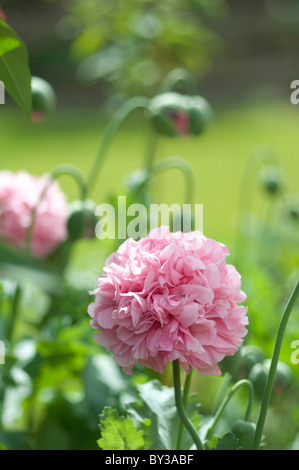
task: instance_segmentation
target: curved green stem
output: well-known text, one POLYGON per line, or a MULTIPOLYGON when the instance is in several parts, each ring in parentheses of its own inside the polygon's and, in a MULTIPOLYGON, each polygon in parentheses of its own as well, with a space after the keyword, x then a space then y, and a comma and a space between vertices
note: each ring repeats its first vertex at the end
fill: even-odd
POLYGON ((238 200, 238 204, 236 216, 236 228, 239 233, 241 226, 241 219, 242 215, 250 210, 253 200, 253 183, 257 173, 258 169, 263 166, 266 162, 270 162, 277 165, 278 163, 276 156, 270 149, 263 146, 257 146, 252 152, 249 156, 244 169, 242 179, 241 178, 240 190, 238 200))
POLYGON ((244 387, 248 389, 248 402, 244 419, 246 422, 249 418, 251 412, 253 401, 253 386, 250 381, 246 379, 242 379, 234 385, 230 391, 227 395, 218 409, 215 415, 212 423, 207 432, 206 438, 208 439, 211 437, 216 426, 227 405, 233 396, 239 389, 244 387))
POLYGON ((259 449, 268 408, 270 403, 275 377, 278 362, 282 343, 284 335, 288 320, 292 311, 294 305, 299 294, 299 282, 298 280, 290 296, 283 313, 278 330, 275 343, 269 371, 262 402, 259 416, 257 423, 255 435, 253 445, 253 449, 255 450, 259 449))
POLYGON ((192 203, 194 198, 194 177, 192 169, 187 161, 180 157, 169 157, 161 161, 160 161, 153 165, 150 173, 150 177, 167 170, 173 168, 177 168, 181 170, 185 176, 186 182, 185 203, 192 203))
POLYGON ((156 153, 157 141, 157 133, 155 132, 151 129, 150 132, 150 136, 149 134, 147 145, 145 157, 145 162, 144 166, 148 173, 150 172, 153 165, 155 153, 156 153))
POLYGON ((66 164, 64 165, 60 165, 54 169, 51 173, 51 182, 56 179, 63 174, 72 176, 77 182, 81 192, 81 200, 85 200, 87 196, 87 187, 86 182, 85 182, 81 172, 76 166, 70 164, 66 164))
MULTIPOLYGON (((192 375, 192 369, 190 369, 190 371, 188 375, 186 375, 186 377, 183 390, 183 397, 182 399, 183 407, 186 408, 189 392, 191 383, 192 375)), ((180 419, 178 430, 176 446, 176 450, 180 450, 181 441, 182 437, 183 429, 183 423, 180 419)))
POLYGON ((214 415, 217 411, 223 400, 224 400, 227 389, 230 384, 232 380, 232 375, 228 373, 227 372, 224 376, 216 395, 215 401, 212 410, 212 415, 214 415))
POLYGON ((193 75, 187 70, 183 68, 177 68, 170 72, 164 79, 160 88, 160 92, 165 92, 174 90, 179 83, 183 83, 185 87, 188 94, 191 95, 195 95, 197 92, 197 88, 195 79, 193 75))
POLYGON ((142 183, 135 192, 137 193, 141 189, 156 175, 164 171, 174 168, 176 168, 182 171, 185 177, 186 182, 185 199, 185 204, 192 203, 194 199, 194 177, 192 169, 187 161, 180 157, 169 157, 157 162, 148 168, 144 168, 145 176, 142 183))
POLYGON ((172 362, 173 368, 173 375, 175 395, 175 401, 179 417, 192 438, 198 450, 204 450, 204 448, 197 431, 187 416, 184 407, 181 393, 180 372, 180 365, 178 359, 172 362))
POLYGON ((148 109, 149 99, 145 97, 134 97, 125 102, 120 108, 114 115, 107 126, 98 152, 96 156, 89 175, 88 180, 88 191, 91 191, 96 181, 99 172, 103 164, 104 160, 113 138, 115 134, 121 125, 131 112, 139 108, 148 109))
POLYGON ((32 237, 34 224, 38 209, 51 185, 60 175, 66 174, 72 176, 77 182, 81 191, 81 198, 82 200, 86 199, 87 189, 86 184, 80 171, 78 168, 72 165, 60 165, 51 172, 43 190, 40 195, 36 204, 32 211, 30 224, 27 230, 26 235, 26 239, 25 246, 26 250, 30 255, 32 237))

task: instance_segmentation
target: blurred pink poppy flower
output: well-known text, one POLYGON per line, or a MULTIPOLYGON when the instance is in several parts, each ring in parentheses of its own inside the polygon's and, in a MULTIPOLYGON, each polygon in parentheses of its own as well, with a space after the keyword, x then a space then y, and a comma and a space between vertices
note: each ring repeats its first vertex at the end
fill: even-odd
POLYGON ((107 259, 103 274, 98 279, 98 288, 91 292, 96 298, 89 306, 88 312, 91 318, 91 326, 98 330, 94 340, 113 354, 115 360, 123 369, 125 373, 132 374, 132 367, 136 362, 162 374, 166 364, 178 359, 188 374, 191 367, 197 369, 201 374, 220 375, 221 372, 217 364, 226 356, 233 355, 240 346, 247 332, 246 325, 248 324, 247 307, 237 305, 247 298, 241 290, 240 276, 234 266, 226 263, 226 258, 229 254, 227 247, 212 239, 207 238, 199 231, 187 233, 171 233, 168 227, 161 227, 150 232, 148 236, 138 241, 128 239, 107 259))
MULTIPOLYGON (((9 171, 0 171, 0 240, 23 250, 26 245, 26 238, 28 230, 31 224, 33 212, 49 180, 49 175, 44 175, 40 177, 30 175, 24 171, 13 173, 9 171)), ((67 221, 69 212, 65 195, 56 181, 53 181, 46 192, 39 205, 35 215, 31 241, 31 255, 36 258, 45 259, 67 238, 67 221)))

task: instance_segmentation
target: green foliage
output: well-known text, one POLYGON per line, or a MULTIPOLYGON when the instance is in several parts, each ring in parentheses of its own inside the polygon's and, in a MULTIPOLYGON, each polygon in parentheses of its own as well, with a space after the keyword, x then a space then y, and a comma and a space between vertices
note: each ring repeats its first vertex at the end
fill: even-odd
POLYGON ((92 0, 69 0, 67 16, 59 23, 59 29, 63 31, 63 35, 72 37, 71 56, 79 61, 78 75, 82 79, 89 82, 105 79, 114 85, 118 91, 136 95, 146 93, 154 87, 168 71, 179 65, 201 75, 209 67, 211 58, 219 48, 220 40, 212 25, 225 10, 225 3, 221 0, 213 1, 213 8, 204 0, 196 1, 168 0, 161 2, 157 0, 135 0, 125 3, 118 0, 107 2, 103 0, 96 1, 92 0), (73 30, 77 31, 74 37, 73 30))
MULTIPOLYGON (((174 389, 171 387, 163 386, 159 380, 151 380, 143 384, 137 385, 137 400, 135 396, 127 397, 124 405, 126 412, 125 416, 119 416, 117 410, 110 407, 104 407, 103 413, 100 417, 100 425, 101 437, 98 441, 99 446, 105 450, 145 449, 150 450, 163 450, 176 449, 177 438, 180 422, 177 412, 174 399, 174 389)), ((199 429, 201 418, 198 411, 199 406, 198 401, 195 395, 190 395, 186 409, 189 416, 195 427, 199 429)), ((187 431, 184 428, 181 443, 181 448, 187 450, 192 447, 193 442, 187 431)))
POLYGON ((21 282, 25 279, 28 279, 42 289, 52 294, 54 292, 59 293, 61 289, 61 283, 62 281, 59 273, 51 267, 40 261, 32 258, 27 254, 21 251, 18 251, 0 242, 0 271, 3 277, 15 282, 21 282))
POLYGON ((100 423, 99 427, 101 432, 101 437, 98 441, 99 447, 104 450, 138 450, 144 447, 143 431, 137 430, 132 420, 127 417, 119 416, 118 412, 110 407, 105 407, 102 414, 100 416, 100 423))
MULTIPOLYGON (((163 386, 159 380, 152 380, 137 386, 138 394, 138 400, 134 402, 129 402, 126 407, 128 414, 144 429, 148 448, 152 450, 160 450, 175 449, 180 422, 175 405, 174 392, 173 387, 163 386)), ((188 415, 194 426, 198 429, 200 424, 201 418, 199 414, 199 405, 196 395, 190 395, 186 408, 188 415)), ((190 449, 193 442, 188 433, 184 428, 181 445, 183 449, 190 449)))
POLYGON ((28 63, 28 56, 27 49, 25 45, 10 26, 8 25, 0 18, 0 78, 4 83, 6 91, 10 94, 12 98, 20 107, 23 110, 27 117, 30 117, 32 104, 31 85, 31 75, 28 63))
POLYGON ((256 427, 255 423, 242 420, 238 420, 233 424, 232 428, 232 432, 235 437, 239 440, 238 445, 244 450, 248 450, 252 449, 253 442, 256 429, 256 427))
POLYGON ((215 450, 237 450, 239 449, 238 444, 238 440, 231 432, 227 432, 223 437, 218 439, 217 442, 215 450))

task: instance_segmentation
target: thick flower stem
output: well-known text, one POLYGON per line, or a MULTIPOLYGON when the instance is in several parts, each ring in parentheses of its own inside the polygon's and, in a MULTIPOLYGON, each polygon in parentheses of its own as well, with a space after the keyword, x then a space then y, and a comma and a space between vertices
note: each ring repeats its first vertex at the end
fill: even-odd
POLYGON ((248 402, 244 419, 246 422, 249 418, 252 407, 253 401, 253 387, 250 381, 246 379, 242 379, 234 385, 230 391, 227 395, 218 409, 215 415, 212 423, 208 430, 206 437, 208 439, 211 437, 216 426, 228 403, 236 392, 241 388, 248 388, 248 402))
POLYGON ((172 362, 173 368, 173 375, 175 395, 175 401, 179 417, 184 425, 191 436, 198 450, 204 450, 204 448, 197 431, 187 416, 184 407, 181 392, 180 369, 180 365, 178 359, 172 362))
POLYGON ((99 150, 96 156, 88 178, 88 191, 91 191, 96 181, 98 175, 101 168, 110 145, 115 134, 121 125, 131 112, 139 108, 144 109, 148 109, 149 99, 145 97, 134 97, 125 102, 120 108, 114 115, 106 128, 99 150))
POLYGON ((262 402, 259 416, 257 423, 255 435, 253 445, 253 450, 259 449, 268 408, 270 403, 273 388, 277 366, 279 359, 280 352, 283 339, 288 320, 289 318, 296 300, 299 294, 299 282, 298 280, 290 296, 283 313, 278 330, 275 343, 269 371, 262 402))
MULTIPOLYGON (((185 409, 187 402, 190 388, 192 375, 192 369, 190 369, 190 372, 186 377, 184 385, 182 401, 183 402, 183 406, 185 409)), ((180 419, 178 430, 176 446, 176 450, 180 450, 181 441, 182 437, 183 429, 183 423, 180 419)))

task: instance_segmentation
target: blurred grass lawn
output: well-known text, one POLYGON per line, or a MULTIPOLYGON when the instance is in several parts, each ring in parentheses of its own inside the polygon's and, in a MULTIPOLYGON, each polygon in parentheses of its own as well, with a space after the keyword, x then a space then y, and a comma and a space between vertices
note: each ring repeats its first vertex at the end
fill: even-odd
MULTIPOLYGON (((196 203, 204 203, 204 231, 206 235, 227 242, 233 233, 233 221, 237 206, 241 180, 248 157, 254 147, 259 144, 269 145, 276 153, 280 162, 288 175, 291 191, 299 191, 298 173, 299 161, 297 153, 299 116, 299 110, 290 104, 278 102, 272 103, 247 103, 231 109, 214 110, 214 120, 208 131, 202 137, 192 138, 159 138, 156 159, 175 155, 188 159, 194 170, 196 182, 196 203)), ((13 170, 24 169, 32 173, 39 174, 49 171, 60 163, 71 163, 80 167, 86 176, 89 172, 94 157, 100 144, 104 127, 108 120, 104 119, 100 110, 78 109, 59 109, 46 122, 39 124, 28 122, 16 107, 2 106, 0 112, 1 159, 0 164, 2 168, 13 170)), ((145 118, 137 111, 134 116, 127 120, 117 134, 107 156, 102 172, 99 176, 92 196, 98 203, 107 202, 107 194, 120 191, 125 176, 143 165, 149 125, 145 118)), ((184 180, 178 170, 172 170, 157 177, 156 188, 159 202, 182 202, 184 193, 184 180)), ((79 195, 75 182, 70 177, 62 176, 59 181, 71 200, 79 195)))

